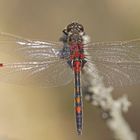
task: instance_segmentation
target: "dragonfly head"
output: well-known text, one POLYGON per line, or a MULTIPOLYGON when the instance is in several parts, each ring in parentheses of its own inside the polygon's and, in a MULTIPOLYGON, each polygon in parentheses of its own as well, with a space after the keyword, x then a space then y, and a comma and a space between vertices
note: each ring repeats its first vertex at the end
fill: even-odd
POLYGON ((75 34, 84 35, 84 29, 83 25, 80 24, 76 22, 73 22, 67 26, 63 31, 64 34, 69 36, 70 35, 75 34))

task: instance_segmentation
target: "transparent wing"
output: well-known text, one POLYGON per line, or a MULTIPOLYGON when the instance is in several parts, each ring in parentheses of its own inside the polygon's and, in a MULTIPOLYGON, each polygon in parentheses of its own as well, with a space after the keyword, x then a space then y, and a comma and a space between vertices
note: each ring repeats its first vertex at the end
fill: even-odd
POLYGON ((38 41, 33 41, 14 36, 9 34, 1 33, 0 36, 0 52, 4 53, 5 54, 0 56, 0 81, 5 82, 26 85, 30 84, 31 85, 37 85, 45 87, 50 86, 57 86, 64 85, 68 83, 72 80, 73 76, 72 71, 68 65, 65 59, 60 58, 60 52, 63 46, 59 43, 54 43, 38 41))
POLYGON ((31 40, 22 38, 11 34, 5 33, 0 33, 0 53, 6 53, 11 56, 11 55, 19 57, 24 59, 25 60, 27 59, 29 61, 33 60, 33 61, 37 60, 38 61, 42 61, 50 59, 54 59, 58 57, 60 57, 60 50, 64 47, 62 46, 64 45, 59 42, 53 42, 35 41, 31 40))
POLYGON ((72 79, 73 78, 72 71, 67 65, 65 61, 57 62, 59 61, 48 61, 46 62, 26 62, 3 64, 3 67, 0 68, 0 81, 5 82, 18 84, 25 85, 35 85, 43 87, 54 86, 58 86, 68 84, 72 79))
POLYGON ((105 42, 93 43, 85 45, 85 54, 87 51, 87 58, 90 64, 91 62, 95 64, 98 70, 100 75, 103 76, 104 81, 107 86, 109 86, 111 85, 115 87, 122 86, 126 86, 140 83, 140 39, 134 39, 136 40, 125 41, 109 42, 105 42))

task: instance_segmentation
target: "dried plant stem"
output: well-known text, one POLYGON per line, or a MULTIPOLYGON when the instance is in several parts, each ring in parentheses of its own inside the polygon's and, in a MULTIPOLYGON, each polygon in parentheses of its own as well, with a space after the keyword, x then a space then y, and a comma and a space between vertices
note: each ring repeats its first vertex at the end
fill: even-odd
POLYGON ((114 138, 117 140, 136 140, 136 134, 132 131, 130 127, 126 121, 123 116, 123 112, 127 112, 130 105, 130 103, 127 98, 126 96, 122 96, 122 97, 116 100, 114 100, 111 94, 111 93, 113 89, 112 87, 106 88, 103 82, 102 77, 100 77, 96 68, 92 63, 88 63, 90 64, 85 69, 84 74, 85 76, 83 77, 84 81, 88 81, 84 84, 84 90, 86 90, 85 98, 89 101, 90 101, 92 105, 97 106, 101 109, 103 113, 103 117, 106 122, 107 125, 113 134, 114 138), (92 68, 94 69, 91 69, 92 68))

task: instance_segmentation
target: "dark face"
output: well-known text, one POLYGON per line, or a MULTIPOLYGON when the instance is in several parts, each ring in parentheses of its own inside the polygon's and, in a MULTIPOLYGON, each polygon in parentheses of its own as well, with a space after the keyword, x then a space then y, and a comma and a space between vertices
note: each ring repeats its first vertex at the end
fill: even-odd
POLYGON ((76 34, 83 35, 84 33, 84 29, 82 25, 78 23, 74 22, 70 24, 66 27, 67 28, 62 31, 67 35, 76 34))

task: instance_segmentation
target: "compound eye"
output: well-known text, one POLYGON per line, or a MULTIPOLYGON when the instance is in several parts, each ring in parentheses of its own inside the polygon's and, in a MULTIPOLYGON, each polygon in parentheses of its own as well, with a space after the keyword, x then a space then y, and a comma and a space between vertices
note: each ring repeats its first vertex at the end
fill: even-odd
POLYGON ((71 24, 67 26, 67 32, 69 32, 73 29, 73 25, 71 24))
POLYGON ((79 24, 78 27, 82 33, 84 30, 83 26, 79 24))

